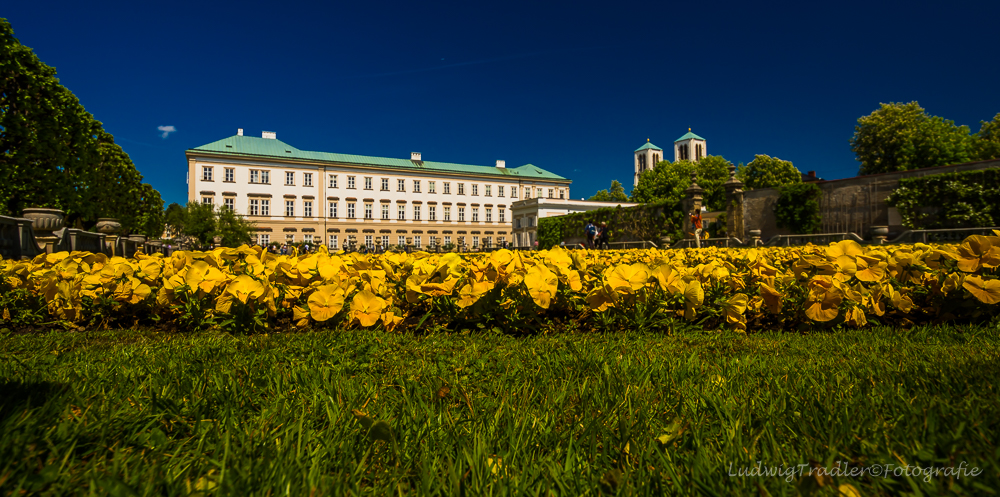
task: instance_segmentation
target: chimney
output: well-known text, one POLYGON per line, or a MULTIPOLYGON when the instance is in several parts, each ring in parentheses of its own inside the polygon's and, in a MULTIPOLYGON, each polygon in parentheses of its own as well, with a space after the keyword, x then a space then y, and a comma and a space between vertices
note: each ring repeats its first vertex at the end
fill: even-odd
POLYGON ((419 152, 411 152, 411 160, 414 161, 421 161, 421 153, 419 152))
POLYGON ((497 160, 496 163, 496 167, 499 168, 505 168, 505 160, 497 160))
POLYGON ((238 136, 243 136, 243 128, 238 128, 238 136))
POLYGON ((262 133, 262 138, 269 139, 276 139, 276 132, 272 132, 264 131, 262 133))
POLYGON ((811 180, 816 180, 816 175, 815 171, 808 171, 808 178, 811 180))

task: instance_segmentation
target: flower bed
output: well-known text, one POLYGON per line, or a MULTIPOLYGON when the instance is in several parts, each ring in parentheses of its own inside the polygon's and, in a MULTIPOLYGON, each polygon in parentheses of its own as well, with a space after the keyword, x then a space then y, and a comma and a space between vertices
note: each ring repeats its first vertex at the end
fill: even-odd
POLYGON ((248 247, 216 249, 210 252, 179 252, 170 257, 138 255, 134 260, 76 251, 42 255, 30 261, 0 260, 2 320, 19 327, 57 323, 82 327, 114 327, 150 324, 183 330, 212 328, 248 332, 295 327, 382 327, 388 330, 418 328, 427 322, 456 329, 477 324, 515 330, 538 329, 555 324, 584 329, 619 329, 660 327, 683 321, 706 328, 725 326, 740 329, 854 326, 985 319, 997 314, 1000 297, 1000 236, 971 236, 959 245, 862 246, 852 241, 806 247, 600 251, 565 251, 558 248, 537 252, 500 251, 472 255, 416 253, 375 255, 318 253, 298 256, 278 256, 248 247))

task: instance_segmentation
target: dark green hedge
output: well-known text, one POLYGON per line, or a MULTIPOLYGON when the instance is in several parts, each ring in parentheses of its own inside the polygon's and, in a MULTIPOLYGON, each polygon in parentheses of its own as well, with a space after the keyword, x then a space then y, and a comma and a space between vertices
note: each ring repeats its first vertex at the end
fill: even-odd
POLYGON ((822 219, 820 215, 820 199, 823 193, 818 186, 813 183, 801 183, 778 187, 779 197, 774 208, 777 227, 788 227, 794 234, 806 234, 817 233, 821 227, 822 219))
POLYGON ((902 219, 903 225, 912 229, 925 229, 994 226, 1000 218, 1000 168, 949 173, 900 180, 900 186, 886 199, 889 205, 897 208, 902 219))
POLYGON ((588 220, 598 223, 606 222, 610 229, 610 241, 648 240, 658 242, 662 236, 669 236, 676 240, 682 238, 683 214, 680 205, 669 205, 665 202, 656 202, 633 207, 609 207, 591 211, 539 219, 538 226, 538 235, 539 249, 547 249, 558 245, 568 238, 585 236, 584 229, 588 220))

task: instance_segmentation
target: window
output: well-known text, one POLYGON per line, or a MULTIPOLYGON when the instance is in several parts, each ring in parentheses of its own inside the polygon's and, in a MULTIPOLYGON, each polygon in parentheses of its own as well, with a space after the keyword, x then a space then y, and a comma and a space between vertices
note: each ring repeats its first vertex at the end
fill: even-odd
POLYGON ((484 190, 485 196, 491 196, 491 185, 484 185, 484 190))
POLYGON ((348 202, 347 205, 347 216, 350 220, 355 218, 355 203, 353 202, 348 202))
POLYGON ((515 186, 511 186, 511 192, 510 194, 511 198, 518 198, 517 187, 515 186))
POLYGON ((478 207, 474 207, 471 209, 472 213, 472 221, 474 222, 478 222, 479 220, 479 209, 478 207))
POLYGON ((487 248, 491 247, 492 243, 492 238, 491 236, 487 236, 484 240, 485 247, 487 248))
POLYGON ((264 216, 269 216, 269 208, 270 200, 268 199, 265 199, 261 200, 261 215, 264 216))
POLYGON ((312 212, 313 202, 310 200, 307 200, 303 201, 303 216, 306 217, 312 217, 312 212))
POLYGON ((205 204, 209 205, 213 204, 213 197, 203 197, 202 199, 202 203, 205 204))
POLYGON ((371 190, 373 189, 372 182, 372 177, 365 177, 364 180, 364 189, 367 190, 371 190))
POLYGON ((475 248, 479 246, 479 236, 473 236, 473 245, 472 243, 473 248, 475 248))
POLYGON ((269 175, 269 171, 265 170, 261 170, 261 183, 266 184, 270 184, 269 175))
POLYGON ((478 195, 478 185, 476 184, 472 184, 471 187, 472 191, 472 195, 478 195))
POLYGON ((365 235, 365 244, 369 249, 370 250, 374 248, 373 239, 373 235, 365 235))
POLYGON ((373 204, 371 203, 366 202, 364 205, 365 219, 372 219, 373 217, 373 204))
POLYGON ((463 207, 458 207, 458 221, 460 222, 464 222, 465 220, 465 208, 463 207))
POLYGON ((427 208, 429 209, 428 213, 428 217, 429 221, 436 221, 436 206, 432 205, 431 205, 427 208))
POLYGON ((405 180, 400 178, 397 182, 397 191, 401 192, 405 192, 405 180))
POLYGON ((224 171, 224 181, 227 182, 234 182, 234 178, 235 172, 234 168, 225 168, 224 171))
POLYGON ((381 178, 381 191, 389 191, 389 179, 387 178, 381 178))
POLYGON ((419 221, 421 216, 421 205, 417 204, 416 203, 413 207, 413 220, 415 221, 419 221))
POLYGON ((400 246, 404 246, 406 245, 405 240, 405 236, 400 235, 399 237, 398 235, 398 245, 400 246))
POLYGON ((458 183, 458 192, 456 192, 460 195, 464 195, 464 183, 458 183))
POLYGON ((535 196, 536 198, 540 198, 542 195, 542 188, 536 188, 535 196))
POLYGON ((501 245, 501 246, 505 244, 505 236, 499 236, 498 239, 498 244, 501 245))
POLYGON ((382 214, 381 218, 384 220, 389 220, 389 204, 383 203, 381 206, 381 210, 382 214))
POLYGON ((303 173, 303 186, 307 187, 311 187, 313 186, 312 181, 312 173, 303 173))
POLYGON ((447 222, 451 221, 451 210, 450 206, 444 206, 443 209, 443 216, 444 216, 443 220, 447 222))
POLYGON ((485 214, 486 218, 485 217, 486 222, 492 222, 492 208, 486 208, 485 210, 485 214))
POLYGON ((444 182, 443 185, 443 193, 446 194, 450 194, 450 182, 444 182))
POLYGON ((413 180, 413 192, 418 193, 420 193, 420 180, 413 180))
POLYGON ((502 185, 498 185, 498 197, 504 197, 504 186, 502 185))
POLYGON ((397 220, 405 220, 405 204, 398 204, 397 210, 398 214, 397 220))
POLYGON ((286 185, 294 185, 294 172, 286 172, 285 186, 286 185))
POLYGON ((499 221, 500 223, 504 223, 505 221, 505 209, 501 208, 499 210, 499 221))
POLYGON ((233 211, 234 209, 235 199, 232 197, 226 197, 228 198, 224 198, 224 208, 229 209, 227 210, 233 211))
POLYGON ((521 226, 521 219, 515 219, 514 222, 514 227, 516 228, 520 228, 521 226))
POLYGON ((338 217, 337 212, 337 202, 331 201, 330 201, 328 205, 329 205, 329 217, 332 218, 336 218, 338 217))
POLYGON ((333 174, 329 175, 329 188, 337 188, 337 175, 333 174))
POLYGON ((435 181, 428 181, 428 193, 434 194, 435 192, 436 194, 435 187, 435 181))
POLYGON ((389 244, 389 235, 382 235, 381 238, 381 244, 382 248, 387 248, 389 244))
POLYGON ((531 187, 525 187, 524 190, 524 199, 528 199, 531 198, 531 187))
POLYGON ((259 243, 261 246, 265 246, 269 244, 270 243, 269 238, 269 234, 260 234, 258 235, 259 243))
POLYGON ((203 167, 203 181, 213 181, 213 167, 209 167, 205 166, 207 167, 203 167))
POLYGON ((329 235, 329 239, 328 246, 329 249, 337 249, 338 245, 338 235, 329 235))
POLYGON ((447 245, 451 244, 451 236, 444 236, 444 244, 447 245))
POLYGON ((255 216, 259 214, 259 199, 249 199, 249 216, 255 216))
POLYGON ((260 171, 256 170, 251 170, 250 172, 249 179, 250 177, 249 182, 252 183, 259 183, 260 181, 260 171))
POLYGON ((562 189, 560 189, 559 192, 559 197, 560 199, 564 199, 565 197, 565 191, 562 189))
POLYGON ((303 237, 303 241, 306 243, 312 243, 313 241, 313 235, 311 234, 304 234, 303 237))
POLYGON ((420 248, 421 246, 421 236, 414 236, 414 247, 416 248, 420 248))
POLYGON ((348 179, 347 188, 350 189, 355 189, 355 176, 348 176, 347 179, 348 179))
POLYGON ((549 188, 548 191, 548 198, 554 198, 554 190, 551 188, 549 188))
POLYGON ((285 203, 285 216, 294 216, 294 200, 286 200, 285 203))

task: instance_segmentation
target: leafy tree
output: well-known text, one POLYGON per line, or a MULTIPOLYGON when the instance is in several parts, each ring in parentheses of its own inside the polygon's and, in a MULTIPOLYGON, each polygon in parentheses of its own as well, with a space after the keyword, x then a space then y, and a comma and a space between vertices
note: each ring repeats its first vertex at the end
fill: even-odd
POLYGON ((709 210, 722 210, 725 206, 725 190, 723 185, 729 178, 728 167, 733 164, 720 156, 707 156, 695 162, 681 160, 676 162, 662 161, 656 164, 654 168, 643 173, 638 183, 631 193, 632 202, 648 203, 662 201, 678 206, 685 196, 684 190, 691 186, 691 173, 696 171, 698 175, 697 184, 704 189, 703 202, 709 210))
POLYGON ((1000 159, 1000 112, 994 116, 993 120, 989 122, 981 121, 981 128, 979 132, 974 135, 973 150, 973 155, 976 160, 983 160, 1000 159))
POLYGON ((31 49, 19 43, 8 20, 0 19, 0 214, 17 215, 26 207, 49 207, 62 209, 67 214, 67 225, 93 225, 98 217, 114 217, 120 220, 125 232, 140 232, 156 237, 163 206, 159 194, 148 185, 142 184, 142 177, 130 159, 72 93, 58 82, 55 69, 41 62, 31 49))
POLYGON ((778 187, 801 182, 801 172, 789 161, 785 161, 775 157, 759 154, 750 163, 745 166, 737 168, 737 178, 742 181, 747 189, 754 189, 778 187))
POLYGON ((197 202, 189 202, 184 208, 173 202, 166 210, 163 217, 173 236, 185 242, 207 247, 212 244, 216 236, 222 237, 222 246, 235 247, 252 241, 254 232, 254 224, 238 214, 225 207, 217 208, 212 204, 204 204, 197 202))
POLYGON ((915 169, 970 161, 972 141, 968 126, 956 126, 953 121, 930 115, 916 102, 880 104, 880 108, 869 115, 859 118, 851 143, 852 149, 861 165, 859 175, 915 169))
POLYGON ((597 201, 605 201, 610 202, 614 201, 621 202, 628 202, 628 197, 624 192, 624 186, 617 180, 613 180, 611 184, 610 190, 600 190, 588 200, 597 201))

